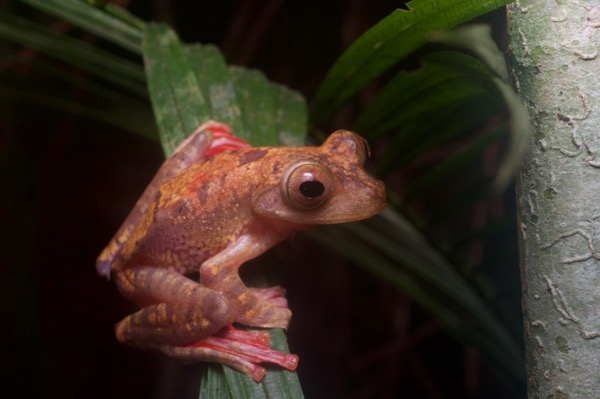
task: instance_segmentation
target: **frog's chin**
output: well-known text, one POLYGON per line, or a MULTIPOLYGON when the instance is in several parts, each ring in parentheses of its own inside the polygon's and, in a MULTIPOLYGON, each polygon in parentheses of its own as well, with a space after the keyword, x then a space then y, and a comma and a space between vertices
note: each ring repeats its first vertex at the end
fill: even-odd
POLYGON ((313 220, 312 224, 334 224, 352 222, 369 218, 379 213, 384 209, 386 204, 385 201, 382 201, 371 204, 373 205, 365 208, 364 204, 359 207, 352 207, 347 204, 337 207, 331 204, 333 206, 325 206, 321 212, 314 212, 316 213, 309 218, 313 220))

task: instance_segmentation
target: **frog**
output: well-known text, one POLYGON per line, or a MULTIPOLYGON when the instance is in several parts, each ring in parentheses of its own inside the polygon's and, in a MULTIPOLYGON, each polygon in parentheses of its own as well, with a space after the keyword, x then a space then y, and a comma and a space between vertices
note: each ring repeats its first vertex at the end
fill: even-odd
POLYGON ((271 363, 295 371, 299 361, 297 355, 271 349, 268 328, 287 329, 292 316, 282 287, 248 287, 240 277, 239 268, 246 262, 257 257, 294 234, 316 225, 350 222, 368 218, 382 211, 386 203, 384 184, 367 173, 364 166, 371 154, 365 138, 347 130, 336 130, 319 146, 288 147, 284 146, 254 147, 236 136, 228 125, 220 122, 208 121, 195 130, 164 162, 110 242, 97 259, 96 270, 103 277, 114 280, 121 295, 141 308, 116 324, 115 335, 119 342, 139 349, 153 351, 184 363, 215 362, 229 366, 260 382, 266 373, 264 363, 271 363), (233 324, 254 328, 250 330, 237 329, 233 324))

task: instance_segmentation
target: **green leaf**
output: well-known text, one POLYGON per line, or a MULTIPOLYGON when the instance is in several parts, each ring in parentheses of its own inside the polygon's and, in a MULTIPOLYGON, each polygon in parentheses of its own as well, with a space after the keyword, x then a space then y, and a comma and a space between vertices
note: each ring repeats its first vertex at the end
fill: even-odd
POLYGON ((387 173, 400 167, 429 150, 457 140, 464 141, 467 135, 485 123, 490 116, 495 115, 501 110, 502 102, 498 95, 489 95, 496 91, 492 80, 494 76, 478 59, 456 52, 442 51, 425 55, 421 60, 422 68, 412 72, 400 72, 387 83, 376 96, 372 102, 358 117, 352 128, 371 140, 391 131, 395 134, 386 136, 389 143, 378 157, 375 168, 378 173, 387 173))
POLYGON ((511 180, 528 143, 529 131, 529 116, 508 81, 508 74, 503 55, 491 38, 489 26, 473 25, 445 32, 438 32, 430 35, 435 41, 464 49, 479 56, 481 61, 469 56, 455 52, 437 52, 426 55, 422 60, 422 68, 414 72, 400 72, 385 85, 374 100, 357 119, 353 128, 371 139, 390 131, 395 131, 392 141, 378 163, 377 170, 381 172, 402 165, 427 150, 456 138, 471 130, 478 124, 483 124, 487 118, 498 112, 501 104, 508 109, 510 117, 510 139, 509 148, 492 185, 492 190, 497 191, 503 190, 511 180), (456 111, 461 104, 471 104, 468 110, 456 111))
POLYGON ((170 151, 185 137, 206 120, 213 119, 226 123, 232 127, 238 136, 249 141, 254 145, 272 145, 278 143, 280 138, 286 138, 296 143, 302 142, 305 128, 305 105, 299 95, 278 85, 271 83, 259 72, 236 67, 228 67, 219 51, 213 46, 202 46, 198 45, 182 46, 175 34, 165 25, 148 24, 144 44, 145 63, 148 76, 156 77, 149 84, 156 117, 162 137, 170 151))
POLYGON ((237 97, 241 107, 244 111, 241 115, 245 126, 253 127, 254 145, 261 146, 268 145, 269 143, 278 142, 278 127, 276 121, 277 105, 272 94, 272 86, 261 72, 239 68, 231 68, 231 76, 236 88, 237 97), (268 121, 265 125, 264 121, 268 121))
POLYGON ((305 130, 307 125, 306 114, 306 103, 300 94, 285 87, 268 81, 262 72, 236 67, 230 67, 230 75, 233 82, 244 125, 251 130, 251 143, 256 146, 270 145, 274 142, 289 146, 300 145, 304 144, 304 137, 297 134, 296 132, 305 130))
POLYGON ((526 108, 520 100, 517 94, 509 83, 498 78, 494 78, 494 82, 505 101, 510 113, 510 140, 506 155, 500 167, 493 184, 492 189, 497 192, 505 189, 512 179, 519 167, 522 159, 527 149, 531 133, 530 122, 530 118, 526 108))
MULTIPOLYGON (((487 35, 461 47, 482 58, 480 59, 453 51, 434 52, 422 57, 422 68, 412 72, 401 71, 391 78, 377 94, 374 100, 356 119, 353 128, 372 140, 382 138, 385 143, 374 167, 378 172, 393 175, 410 161, 422 157, 430 150, 447 154, 442 145, 455 145, 459 150, 442 160, 440 164, 415 179, 405 192, 409 197, 425 192, 444 180, 457 180, 443 200, 436 202, 440 209, 430 208, 425 212, 431 223, 431 217, 452 217, 488 193, 489 182, 484 179, 470 181, 457 173, 472 160, 478 159, 486 145, 499 139, 507 131, 506 124, 490 132, 482 128, 492 116, 497 116, 506 108, 517 116, 520 124, 525 120, 510 96, 512 92, 499 76, 506 76, 502 56, 489 36, 489 30, 477 29, 470 35, 487 35), (472 133, 483 132, 478 138, 472 133)), ((514 380, 522 382, 524 372, 519 367, 523 363, 518 343, 494 312, 494 307, 481 296, 482 288, 459 272, 462 268, 457 256, 444 250, 454 250, 430 224, 413 222, 393 209, 393 205, 403 205, 394 191, 389 191, 390 205, 380 216, 363 223, 328 227, 328 234, 322 234, 320 229, 310 234, 318 240, 408 295, 434 315, 452 335, 465 344, 475 346, 485 359, 514 380)), ((316 100, 312 116, 313 122, 331 114, 367 82, 371 70, 380 74, 407 53, 379 50, 389 40, 393 44, 393 35, 386 36, 384 20, 352 45, 332 69, 329 77, 361 40, 380 26, 377 46, 363 43, 362 54, 357 50, 354 69, 346 63, 346 75, 334 75, 343 78, 336 89, 331 89, 330 96, 316 100), (316 104, 323 100, 323 109, 316 104)), ((423 43, 431 34, 422 29, 419 39, 423 43)), ((413 17, 417 7, 429 2, 411 2, 413 17)), ((503 171, 503 185, 513 175, 503 171)), ((417 220, 405 206, 401 211, 417 220)), ((393 51, 398 51, 404 44, 396 43, 393 51)), ((511 163, 520 156, 517 148, 511 163)), ((319 90, 324 90, 330 82, 325 82, 319 90)), ((457 46, 457 40, 446 44, 457 46)), ((454 36, 465 39, 466 34, 454 36)))
POLYGON ((31 6, 55 16, 72 24, 121 46, 135 53, 141 53, 141 35, 144 23, 121 8, 113 6, 107 6, 104 11, 78 0, 20 0, 31 6))
POLYGON ((511 2, 511 0, 415 0, 408 3, 409 11, 398 9, 371 28, 352 44, 335 63, 318 89, 311 110, 311 121, 316 125, 328 119, 345 103, 349 100, 371 81, 377 78, 413 51, 425 43, 431 32, 445 30, 511 2))
MULTIPOLYGON (((482 64, 472 57, 456 52, 445 51, 432 53, 423 57, 421 61, 422 67, 414 72, 401 71, 386 84, 378 93, 374 100, 359 116, 352 127, 370 139, 376 138, 387 132, 412 120, 422 121, 435 116, 434 110, 441 108, 448 108, 448 104, 459 104, 466 98, 485 89, 481 84, 482 80, 490 80, 491 75, 482 64), (443 106, 437 106, 441 101, 443 106)), ((403 136, 411 133, 404 131, 403 136)))
MULTIPOLYGON (((298 94, 271 83, 260 73, 236 67, 228 67, 219 51, 213 46, 190 45, 185 47, 167 25, 148 24, 144 33, 143 49, 150 93, 163 147, 168 155, 186 136, 207 120, 212 119, 227 123, 254 145, 277 145, 282 136, 301 143, 305 133, 306 109, 298 94)), ((269 370, 262 383, 257 383, 245 375, 225 366, 211 367, 203 374, 200 394, 201 398, 229 397, 234 398, 303 398, 302 392, 296 373, 279 369, 269 370)), ((283 331, 274 329, 270 331, 273 347, 278 350, 289 352, 283 331)))
POLYGON ((405 189, 402 196, 402 201, 407 202, 417 196, 423 196, 428 195, 428 191, 433 189, 445 180, 452 179, 459 169, 480 155, 484 149, 491 143, 497 141, 505 135, 505 127, 503 126, 489 134, 483 135, 472 143, 446 158, 427 171, 405 189))
POLYGON ((152 121, 152 116, 148 106, 140 106, 135 103, 127 101, 126 103, 121 102, 121 107, 115 102, 108 102, 101 106, 84 105, 78 102, 68 99, 61 98, 61 93, 41 88, 36 90, 15 88, 14 85, 10 86, 0 84, 0 100, 12 102, 25 102, 31 104, 35 104, 57 110, 63 112, 73 113, 85 118, 108 124, 137 134, 150 139, 156 137, 156 128, 152 121))
POLYGON ((189 61, 187 54, 174 32, 167 25, 148 24, 145 33, 143 43, 144 62, 148 79, 148 86, 161 141, 167 154, 171 153, 180 142, 204 122, 212 118, 210 107, 204 95, 189 61))
POLYGON ((73 74, 71 70, 66 70, 59 65, 42 57, 37 57, 32 60, 24 60, 14 59, 15 63, 26 64, 27 68, 38 72, 60 83, 60 89, 51 88, 44 85, 29 85, 9 75, 0 76, 5 83, 1 83, 0 96, 3 100, 33 104, 75 114, 85 118, 104 123, 138 134, 149 139, 156 139, 157 133, 149 102, 145 99, 140 99, 136 96, 131 96, 116 88, 93 80, 79 74, 73 74), (80 91, 87 100, 86 92, 90 94, 89 100, 84 102, 72 98, 72 92, 71 88, 80 91))
POLYGON ((305 132, 308 124, 306 102, 304 98, 301 94, 282 85, 271 83, 271 94, 274 98, 275 110, 273 114, 274 119, 273 123, 277 126, 277 140, 281 145, 290 146, 300 146, 305 144, 305 136, 297 134, 297 132, 305 132))
POLYGON ((233 399, 227 386, 227 382, 223 377, 223 372, 220 366, 211 364, 205 366, 202 376, 199 394, 199 398, 206 399, 233 399))
POLYGON ((40 51, 48 55, 80 68, 105 81, 110 82, 140 97, 146 97, 145 79, 142 68, 137 64, 90 45, 79 40, 61 35, 46 28, 9 14, 0 13, 0 36, 40 51))
MULTIPOLYGON (((287 371, 282 369, 277 369, 268 371, 262 383, 268 398, 302 398, 304 397, 300 383, 296 373, 287 371)), ((275 330, 271 330, 272 341, 272 347, 276 350, 288 353, 290 352, 286 339, 285 334, 280 328, 275 330)), ((296 115, 296 117, 300 117, 302 115, 296 115)))
POLYGON ((491 35, 491 30, 490 26, 482 24, 473 24, 442 32, 433 32, 429 37, 430 41, 458 47, 474 53, 489 67, 489 69, 504 81, 509 83, 509 75, 504 56, 504 53, 499 50, 491 35))
POLYGON ((491 37, 491 29, 485 25, 476 24, 455 29, 448 32, 438 32, 431 36, 432 40, 461 48, 474 53, 483 61, 496 76, 491 79, 508 108, 510 117, 510 141, 505 158, 501 164, 492 188, 496 191, 500 191, 506 188, 519 166, 528 144, 530 135, 530 125, 528 112, 519 99, 511 84, 503 52, 499 49, 491 37))
POLYGON ((388 208, 379 216, 362 223, 354 223, 337 226, 329 226, 325 229, 318 229, 308 233, 328 247, 346 256, 359 266, 379 277, 406 294, 434 315, 442 323, 446 330, 463 343, 473 345, 483 354, 484 358, 506 374, 517 380, 521 379, 524 373, 519 367, 524 362, 518 345, 506 329, 493 314, 492 310, 471 286, 469 282, 454 269, 410 222, 399 214, 388 208))
POLYGON ((235 131, 237 136, 246 140, 250 140, 250 135, 241 117, 241 112, 237 94, 232 81, 228 67, 220 51, 214 46, 206 45, 204 46, 196 45, 186 46, 186 52, 200 88, 202 88, 204 96, 208 99, 208 113, 210 113, 212 119, 226 122, 235 131))

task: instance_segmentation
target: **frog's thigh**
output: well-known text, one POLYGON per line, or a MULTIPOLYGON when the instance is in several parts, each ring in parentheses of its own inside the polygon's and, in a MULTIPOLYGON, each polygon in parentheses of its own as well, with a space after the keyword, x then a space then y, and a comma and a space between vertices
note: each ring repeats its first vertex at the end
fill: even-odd
POLYGON ((140 267, 122 272, 117 279, 118 286, 124 294, 140 304, 149 305, 122 320, 116 327, 116 334, 119 341, 138 346, 183 345, 211 335, 223 327, 233 322, 233 317, 228 301, 219 293, 201 285, 171 270, 146 267, 140 267))

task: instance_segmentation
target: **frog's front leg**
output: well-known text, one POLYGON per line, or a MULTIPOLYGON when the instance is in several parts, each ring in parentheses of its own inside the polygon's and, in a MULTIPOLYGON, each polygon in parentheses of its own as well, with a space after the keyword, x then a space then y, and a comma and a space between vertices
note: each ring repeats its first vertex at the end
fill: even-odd
POLYGON ((257 364, 265 362, 275 363, 291 370, 296 368, 298 360, 297 356, 274 351, 268 346, 270 339, 268 333, 262 332, 253 333, 234 330, 231 326, 234 316, 229 301, 219 293, 187 278, 172 270, 152 267, 138 267, 122 271, 116 275, 117 284, 124 296, 144 307, 139 311, 127 317, 116 325, 116 336, 119 341, 135 347, 157 351, 175 359, 187 362, 206 361, 223 363, 239 370, 257 381, 261 380, 266 370, 257 364))
POLYGON ((229 301, 235 313, 235 321, 245 325, 257 327, 266 327, 287 328, 291 317, 291 312, 287 307, 287 302, 284 297, 285 291, 279 287, 275 287, 264 289, 247 288, 239 276, 238 269, 245 261, 255 258, 288 236, 275 231, 268 231, 255 227, 254 230, 260 230, 260 235, 252 230, 241 236, 233 243, 220 253, 204 262, 200 269, 200 273, 202 284, 223 294, 229 301))

